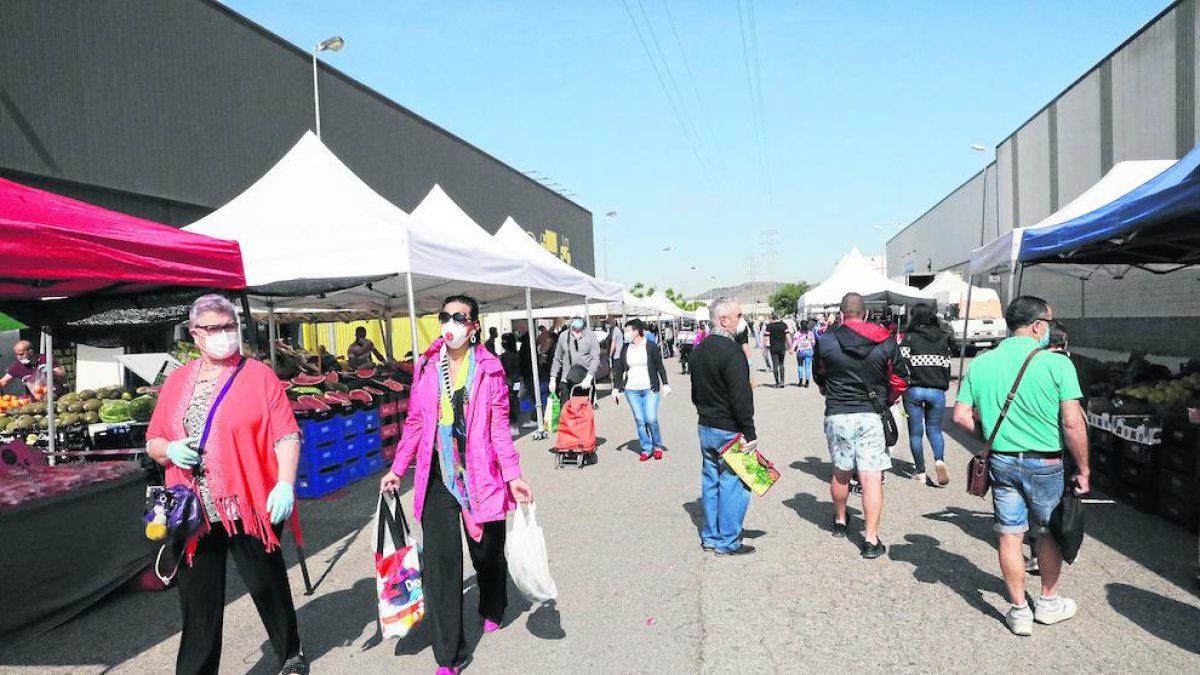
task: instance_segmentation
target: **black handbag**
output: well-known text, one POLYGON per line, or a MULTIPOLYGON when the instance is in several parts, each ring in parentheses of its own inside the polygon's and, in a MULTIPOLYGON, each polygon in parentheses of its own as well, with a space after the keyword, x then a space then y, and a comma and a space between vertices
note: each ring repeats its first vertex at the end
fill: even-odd
POLYGON ((1047 526, 1050 534, 1057 543, 1061 551, 1063 560, 1071 565, 1076 559, 1082 544, 1084 532, 1084 512, 1082 500, 1075 494, 1071 480, 1067 480, 1063 494, 1060 502, 1053 512, 1047 526))

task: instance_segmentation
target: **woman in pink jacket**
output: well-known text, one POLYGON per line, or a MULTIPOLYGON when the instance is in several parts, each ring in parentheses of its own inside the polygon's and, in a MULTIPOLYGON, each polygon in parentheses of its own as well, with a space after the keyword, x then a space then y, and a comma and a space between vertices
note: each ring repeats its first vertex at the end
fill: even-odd
POLYGON ((506 514, 519 502, 532 502, 532 489, 522 480, 519 460, 510 435, 508 417, 509 395, 501 362, 478 341, 478 302, 467 296, 447 297, 439 317, 442 337, 435 341, 417 363, 402 438, 392 468, 381 480, 381 491, 395 491, 413 459, 417 460, 414 481, 414 514, 424 533, 422 573, 427 615, 432 627, 432 644, 439 675, 457 674, 468 657, 463 628, 463 580, 462 529, 467 530, 467 545, 479 588, 479 612, 484 632, 499 630, 507 604, 506 584, 507 562, 504 555, 506 514))

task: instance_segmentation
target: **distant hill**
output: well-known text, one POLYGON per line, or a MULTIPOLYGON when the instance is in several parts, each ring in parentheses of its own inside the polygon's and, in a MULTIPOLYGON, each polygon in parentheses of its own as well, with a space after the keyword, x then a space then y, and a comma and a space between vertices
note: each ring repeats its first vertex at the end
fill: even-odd
POLYGON ((766 303, 770 297, 778 288, 783 286, 786 282, 762 281, 751 283, 747 282, 734 286, 713 288, 701 293, 689 296, 689 300, 707 300, 719 297, 729 297, 736 298, 743 303, 757 302, 766 303))

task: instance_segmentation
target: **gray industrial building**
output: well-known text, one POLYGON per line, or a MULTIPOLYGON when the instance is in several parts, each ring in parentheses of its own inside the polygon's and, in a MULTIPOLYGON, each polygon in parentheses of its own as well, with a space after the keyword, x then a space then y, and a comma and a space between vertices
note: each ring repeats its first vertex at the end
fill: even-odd
MULTIPOLYGON (((187 225, 233 198, 270 168, 314 123, 311 54, 211 0, 36 0, 0 0, 0 176, 175 226, 187 225)), ((402 209, 411 211, 437 182, 482 226, 493 233, 510 215, 578 269, 593 273, 592 215, 582 207, 324 63, 319 76, 323 141, 363 180, 402 209)), ((351 223, 330 223, 330 255, 353 255, 356 247, 371 243, 353 241, 351 223)))
MULTIPOLYGON (((1013 228, 1034 225, 1094 185, 1116 163, 1128 160, 1179 159, 1200 141, 1197 116, 1198 0, 1178 0, 1040 110, 995 148, 995 162, 947 195, 887 243, 888 276, 920 283, 931 273, 944 270, 966 271, 971 250, 1013 228)), ((1121 351, 1145 350, 1157 354, 1189 357, 1200 356, 1200 295, 1194 268, 1163 276, 1132 269, 1122 276, 1100 270, 1086 279, 1062 274, 1052 266, 1038 266, 1026 270, 1020 291, 1046 297, 1066 324, 1073 345, 1121 351)), ((1008 275, 982 278, 1007 300, 1008 275)))

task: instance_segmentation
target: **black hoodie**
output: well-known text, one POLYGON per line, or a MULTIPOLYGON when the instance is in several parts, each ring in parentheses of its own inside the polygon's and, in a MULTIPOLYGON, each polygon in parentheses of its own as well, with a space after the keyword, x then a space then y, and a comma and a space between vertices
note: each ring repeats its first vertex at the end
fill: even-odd
POLYGON ((907 386, 905 379, 897 370, 902 367, 898 357, 898 346, 885 327, 860 321, 847 321, 842 325, 820 336, 814 354, 813 379, 826 397, 826 415, 875 412, 867 393, 867 387, 888 404, 895 403, 907 386))
POLYGON ((906 333, 898 351, 907 368, 910 386, 945 390, 949 389, 951 361, 951 351, 948 334, 938 326, 920 326, 906 333))

